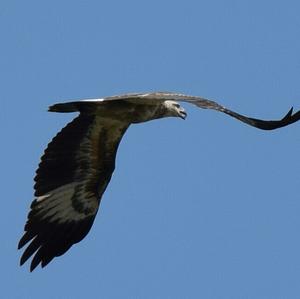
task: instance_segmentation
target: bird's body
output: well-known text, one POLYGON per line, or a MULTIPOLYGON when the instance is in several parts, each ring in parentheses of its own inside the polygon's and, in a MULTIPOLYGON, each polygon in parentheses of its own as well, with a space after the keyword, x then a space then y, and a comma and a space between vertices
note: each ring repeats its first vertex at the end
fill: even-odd
POLYGON ((120 142, 125 132, 131 124, 140 123, 165 117, 175 117, 186 118, 186 112, 176 101, 183 101, 191 103, 201 108, 213 109, 227 114, 252 126, 268 130, 275 129, 292 123, 300 119, 300 113, 292 114, 292 109, 281 121, 265 121, 246 117, 230 110, 212 101, 197 97, 171 93, 150 93, 146 94, 132 94, 110 97, 102 99, 78 101, 73 102, 56 104, 50 107, 48 111, 59 112, 79 112, 80 114, 54 137, 45 151, 35 177, 35 198, 32 203, 25 228, 25 232, 19 243, 19 248, 30 242, 22 255, 21 264, 34 254, 31 265, 32 271, 40 262, 43 268, 55 257, 63 254, 74 244, 82 240, 90 230, 98 210, 101 198, 106 189, 115 168, 116 153, 120 142))

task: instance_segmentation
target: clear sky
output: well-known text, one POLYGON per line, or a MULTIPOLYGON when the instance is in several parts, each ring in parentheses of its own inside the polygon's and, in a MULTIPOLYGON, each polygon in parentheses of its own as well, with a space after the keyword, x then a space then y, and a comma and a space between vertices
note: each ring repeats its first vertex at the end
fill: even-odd
POLYGON ((300 1, 174 0, 30 1, 1 0, 0 5, 0 99, 1 103, 0 120, 2 140, 1 157, 2 192, 0 225, 1 229, 1 298, 263 298, 300 298, 300 219, 299 172, 300 122, 276 131, 266 132, 248 126, 217 112, 202 110, 186 105, 188 120, 167 119, 131 126, 119 147, 116 171, 102 200, 100 210, 90 234, 63 256, 54 260, 45 268, 29 273, 29 264, 19 267, 20 251, 16 250, 33 196, 33 177, 41 155, 49 141, 74 115, 47 113, 50 104, 71 99, 93 98, 128 92, 167 90, 208 97, 230 108, 249 116, 270 119, 281 118, 291 106, 300 109, 300 1))

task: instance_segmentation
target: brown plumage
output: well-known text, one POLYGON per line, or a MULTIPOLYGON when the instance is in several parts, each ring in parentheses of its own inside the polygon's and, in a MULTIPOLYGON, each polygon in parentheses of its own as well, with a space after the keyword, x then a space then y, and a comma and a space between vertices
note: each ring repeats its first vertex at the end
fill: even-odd
POLYGON ((176 101, 188 102, 201 108, 217 110, 237 119, 251 126, 266 130, 273 130, 290 124, 300 119, 300 111, 292 115, 292 108, 282 120, 268 121, 247 117, 230 110, 214 102, 203 98, 168 92, 158 92, 142 94, 131 94, 109 97, 102 99, 78 101, 66 103, 60 103, 49 107, 49 111, 56 112, 79 112, 80 114, 54 137, 47 147, 36 172, 35 183, 35 198, 32 203, 25 228, 25 232, 19 243, 18 249, 29 243, 21 258, 21 265, 33 256, 30 268, 32 272, 40 263, 43 268, 55 257, 63 254, 74 244, 82 240, 90 230, 98 210, 101 198, 110 180, 115 167, 116 152, 122 137, 131 124, 144 122, 165 117, 175 117, 186 118, 186 112, 176 101))

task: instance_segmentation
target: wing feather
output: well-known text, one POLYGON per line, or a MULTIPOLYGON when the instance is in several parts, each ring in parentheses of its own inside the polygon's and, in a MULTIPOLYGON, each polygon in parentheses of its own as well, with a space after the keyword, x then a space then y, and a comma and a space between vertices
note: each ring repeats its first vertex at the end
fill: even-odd
POLYGON ((62 255, 74 244, 82 240, 87 234, 91 228, 98 210, 101 197, 109 182, 114 169, 116 152, 121 139, 129 125, 121 122, 98 117, 94 115, 82 113, 58 133, 52 140, 45 151, 35 177, 35 198, 32 204, 25 227, 25 231, 18 245, 19 249, 29 243, 21 258, 20 262, 22 266, 32 255, 30 270, 33 271, 39 264, 43 267, 49 263, 53 258, 62 255))

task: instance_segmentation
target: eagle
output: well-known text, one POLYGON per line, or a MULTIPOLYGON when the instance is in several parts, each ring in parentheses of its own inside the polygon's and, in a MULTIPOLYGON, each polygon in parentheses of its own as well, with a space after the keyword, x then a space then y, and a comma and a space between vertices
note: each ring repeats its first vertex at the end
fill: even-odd
POLYGON ((286 126, 300 120, 300 110, 293 115, 293 108, 280 120, 273 120, 269 121, 247 117, 226 108, 216 102, 201 97, 169 92, 153 92, 149 93, 133 93, 106 97, 99 99, 91 99, 55 104, 49 107, 49 111, 65 113, 72 112, 79 112, 79 115, 63 128, 51 141, 46 149, 36 172, 34 190, 35 188, 34 199, 31 204, 24 230, 24 233, 19 242, 18 249, 28 244, 20 259, 21 266, 32 256, 30 271, 34 270, 40 263, 43 268, 56 257, 63 255, 74 244, 79 242, 87 235, 91 228, 98 210, 101 199, 110 181, 114 170, 117 150, 123 136, 130 125, 167 117, 178 117, 185 120, 187 113, 178 102, 186 102, 204 109, 212 109, 226 114, 251 126, 264 130, 271 130, 286 126))

